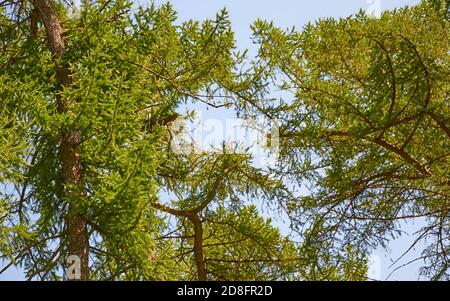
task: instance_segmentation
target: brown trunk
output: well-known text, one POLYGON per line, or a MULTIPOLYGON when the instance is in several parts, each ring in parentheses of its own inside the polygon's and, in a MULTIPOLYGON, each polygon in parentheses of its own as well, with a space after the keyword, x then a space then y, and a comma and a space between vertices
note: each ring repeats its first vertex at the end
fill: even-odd
POLYGON ((202 281, 206 281, 207 279, 206 269, 205 264, 203 250, 203 228, 200 219, 197 214, 192 214, 189 218, 193 224, 194 228, 194 255, 197 268, 198 280, 202 281))
POLYGON ((89 268, 88 264, 89 246, 87 229, 87 225, 85 217, 81 214, 77 214, 71 213, 66 217, 67 228, 68 250, 68 255, 77 255, 80 259, 80 279, 69 279, 72 280, 89 280, 89 268))
MULTIPOLYGON (((65 193, 68 198, 72 200, 81 199, 84 195, 82 183, 82 167, 79 148, 80 138, 80 133, 77 129, 67 133, 63 133, 59 151, 63 165, 63 180, 64 184, 69 184, 69 186, 65 186, 65 193)), ((89 269, 88 265, 89 243, 86 218, 72 206, 70 206, 68 215, 66 218, 68 246, 68 256, 75 255, 80 258, 80 279, 70 279, 73 280, 88 280, 89 269)))
POLYGON ((39 9, 38 11, 35 7, 34 9, 32 9, 30 16, 30 20, 31 26, 30 24, 31 30, 31 35, 34 39, 35 38, 37 37, 38 29, 39 9))
POLYGON ((203 251, 203 228, 202 223, 199 217, 199 211, 205 206, 200 206, 194 210, 186 211, 174 209, 157 203, 153 203, 152 206, 155 208, 176 216, 188 218, 192 224, 194 229, 194 247, 193 247, 195 263, 196 263, 198 280, 202 281, 206 281, 207 277, 206 266, 203 251))
MULTIPOLYGON (((81 199, 84 194, 82 180, 82 166, 79 147, 80 139, 80 130, 75 129, 61 133, 61 142, 59 151, 61 157, 63 182, 65 191, 65 196, 70 200, 74 200, 81 199)), ((44 24, 50 50, 52 53, 56 66, 56 77, 61 90, 66 86, 70 86, 71 82, 70 77, 70 71, 67 65, 61 64, 61 59, 65 50, 64 45, 63 30, 57 17, 47 0, 34 0, 33 4, 39 11, 44 24)), ((88 261, 89 247, 87 225, 85 216, 71 205, 66 219, 68 251, 68 256, 75 255, 80 259, 80 279, 72 279, 75 280, 89 280, 89 274, 88 261)), ((70 110, 70 104, 65 101, 58 92, 57 97, 58 109, 60 113, 67 112, 70 110)))

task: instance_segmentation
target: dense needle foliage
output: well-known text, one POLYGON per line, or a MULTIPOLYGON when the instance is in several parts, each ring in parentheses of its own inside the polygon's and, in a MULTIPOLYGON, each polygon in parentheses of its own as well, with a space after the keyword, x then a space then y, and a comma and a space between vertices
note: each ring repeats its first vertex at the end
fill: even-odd
POLYGON ((299 201, 284 200, 296 226, 309 228, 303 234, 312 244, 337 250, 349 245, 368 250, 380 243, 384 245, 400 229, 399 224, 403 220, 421 219, 425 225, 417 234, 415 244, 426 239, 428 247, 422 255, 426 265, 422 270, 423 274, 435 279, 449 279, 450 229, 449 211, 450 207, 450 148, 449 65, 450 25, 448 17, 448 1, 425 1, 420 5, 383 13, 380 18, 373 18, 361 13, 345 19, 324 19, 314 24, 309 24, 301 31, 284 31, 267 22, 259 21, 254 24, 255 39, 260 43, 258 68, 266 70, 268 81, 289 95, 279 102, 267 105, 265 112, 283 121, 280 131, 282 149, 279 164, 273 171, 309 189, 299 201))
POLYGON ((70 254, 81 257, 81 280, 366 280, 368 253, 379 244, 385 244, 403 219, 426 218, 427 225, 418 235, 418 240, 428 238, 423 274, 433 279, 448 279, 450 186, 449 35, 448 4, 443 1, 425 1, 417 6, 384 13, 378 20, 360 13, 342 20, 324 19, 299 31, 285 31, 260 19, 253 24, 255 42, 261 47, 257 57, 252 60, 236 48, 226 9, 219 12, 214 20, 179 22, 171 4, 137 7, 130 1, 85 1, 77 11, 66 1, 36 0, 0 0, 0 273, 15 265, 23 269, 29 279, 54 280, 74 278, 65 272, 70 254), (216 151, 174 150, 174 122, 189 120, 193 115, 180 115, 180 108, 200 104, 212 109, 233 108, 237 115, 279 121, 279 156, 276 164, 267 169, 254 166, 251 154, 226 146, 216 151), (261 204, 290 218, 292 235, 284 235, 259 209, 261 204), (283 90, 282 99, 270 98, 272 88, 283 90))

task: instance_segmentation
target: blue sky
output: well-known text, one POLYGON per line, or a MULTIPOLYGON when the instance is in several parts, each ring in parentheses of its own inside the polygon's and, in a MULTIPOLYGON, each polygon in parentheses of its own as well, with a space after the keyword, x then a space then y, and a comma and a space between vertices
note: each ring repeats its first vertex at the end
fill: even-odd
MULTIPOLYGON (((354 13, 361 9, 377 14, 381 10, 390 9, 419 3, 419 0, 316 0, 309 1, 293 0, 203 0, 172 0, 171 2, 178 13, 180 21, 191 19, 201 20, 214 17, 216 12, 226 6, 229 13, 238 47, 242 49, 250 49, 250 54, 255 53, 255 48, 250 39, 251 34, 250 25, 257 18, 273 21, 278 26, 285 28, 294 26, 300 29, 307 23, 322 17, 345 17, 354 13)), ((379 264, 377 268, 381 274, 381 279, 386 278, 393 269, 389 267, 392 262, 391 258, 395 259, 405 251, 413 240, 412 235, 405 234, 402 238, 394 240, 389 246, 391 252, 380 249, 373 253, 379 264)), ((389 279, 394 280, 417 280, 418 272, 421 262, 417 262, 395 272, 389 279)), ((0 276, 0 280, 23 280, 23 275, 19 270, 12 268, 0 276)), ((422 223, 418 222, 414 224, 405 225, 402 230, 411 234, 420 227, 422 223)), ((415 258, 410 255, 402 260, 400 264, 415 258)), ((149 1, 138 0, 139 4, 145 4, 149 1)), ((155 0, 156 5, 167 1, 155 0)), ((420 245, 414 254, 420 253, 420 245)), ((278 222, 281 227, 285 227, 282 222, 278 222)))
MULTIPOLYGON (((199 20, 214 17, 215 13, 224 7, 229 11, 238 46, 244 48, 251 48, 250 37, 251 32, 249 26, 257 18, 274 21, 275 24, 283 28, 295 26, 299 29, 307 23, 323 17, 346 17, 362 9, 369 12, 376 12, 379 10, 391 9, 419 3, 421 1, 415 0, 314 0, 309 1, 303 0, 220 0, 172 0, 171 2, 178 13, 180 20, 186 20, 190 18, 199 20)), ((154 0, 158 4, 168 2, 164 0, 154 0)), ((138 0, 138 3, 147 3, 142 0, 138 0)))

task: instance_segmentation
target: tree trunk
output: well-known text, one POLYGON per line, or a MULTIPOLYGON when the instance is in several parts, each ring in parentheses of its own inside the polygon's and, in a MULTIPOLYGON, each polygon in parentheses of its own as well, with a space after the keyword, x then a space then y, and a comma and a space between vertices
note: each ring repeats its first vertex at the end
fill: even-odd
POLYGON ((202 224, 198 215, 193 213, 189 218, 193 224, 194 228, 194 255, 197 268, 198 280, 202 281, 206 281, 207 277, 204 257, 203 250, 203 229, 202 224))
MULTIPOLYGON (((82 166, 79 147, 80 139, 80 131, 76 129, 72 129, 61 133, 61 142, 59 148, 62 166, 62 173, 65 197, 69 200, 81 200, 84 196, 82 177, 82 166)), ((71 86, 70 71, 67 65, 62 64, 62 58, 65 49, 64 45, 63 30, 61 24, 52 8, 47 0, 34 0, 33 5, 38 9, 44 24, 50 50, 56 65, 56 77, 59 85, 59 93, 64 87, 71 86)), ((87 224, 85 216, 71 204, 66 218, 68 251, 68 256, 78 256, 80 264, 79 279, 69 279, 72 280, 89 280, 89 274, 88 258, 89 252, 89 240, 87 228, 87 224)), ((58 111, 62 113, 70 111, 70 104, 65 101, 58 92, 57 96, 58 111)))

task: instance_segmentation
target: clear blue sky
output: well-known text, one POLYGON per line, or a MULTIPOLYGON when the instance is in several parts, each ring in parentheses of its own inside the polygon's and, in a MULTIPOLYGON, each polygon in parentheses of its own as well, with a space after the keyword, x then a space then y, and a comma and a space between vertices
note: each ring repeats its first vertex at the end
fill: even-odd
MULTIPOLYGON (((275 24, 283 28, 295 26, 299 29, 308 22, 323 17, 345 17, 354 13, 361 9, 377 13, 378 9, 385 10, 419 3, 419 0, 314 0, 307 1, 303 0, 213 0, 172 0, 171 2, 178 13, 180 20, 194 19, 201 20, 214 17, 216 12, 226 6, 229 12, 238 47, 242 49, 246 48, 254 50, 250 40, 250 24, 257 18, 274 21, 275 24)), ((374 254, 379 256, 381 265, 381 279, 387 277, 392 270, 389 266, 392 258, 397 258, 405 251, 413 240, 411 236, 405 235, 400 239, 396 240, 390 244, 391 253, 378 249, 374 254)), ((417 280, 420 262, 402 269, 393 274, 389 279, 396 280, 417 280)), ((23 274, 18 270, 12 268, 0 276, 0 280, 23 280, 23 274)), ((404 231, 411 234, 420 227, 420 223, 415 225, 409 225, 402 227, 404 231)), ((149 2, 140 0, 136 3, 145 4, 149 2)), ((160 4, 167 1, 156 0, 155 3, 160 4)), ((409 256, 401 262, 405 262, 413 258, 409 256)), ((420 251, 420 246, 416 253, 420 251)))
MULTIPOLYGON (((239 47, 247 48, 251 48, 250 39, 249 39, 251 32, 249 26, 255 19, 259 18, 267 20, 272 20, 277 25, 283 28, 295 26, 300 28, 307 23, 322 17, 345 17, 355 13, 360 9, 368 11, 377 11, 378 6, 381 10, 396 8, 421 2, 417 0, 314 0, 309 1, 303 0, 216 0, 212 1, 204 0, 172 0, 171 2, 175 8, 179 15, 180 20, 186 20, 190 18, 199 20, 214 17, 215 13, 224 7, 228 9, 237 41, 239 47)), ((156 4, 168 2, 164 0, 154 0, 156 4)), ((147 3, 142 0, 138 0, 137 3, 147 3)))

